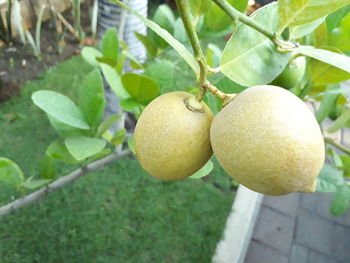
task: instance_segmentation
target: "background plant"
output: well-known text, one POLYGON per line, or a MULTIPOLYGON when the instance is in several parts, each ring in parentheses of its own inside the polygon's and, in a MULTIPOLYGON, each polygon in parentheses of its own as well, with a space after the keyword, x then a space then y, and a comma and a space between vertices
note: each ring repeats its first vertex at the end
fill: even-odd
POLYGON ((8 3, 7 10, 4 18, 2 14, 0 14, 0 39, 5 42, 4 43, 8 44, 11 43, 12 39, 12 16, 11 17, 12 9, 12 0, 8 0, 8 3))

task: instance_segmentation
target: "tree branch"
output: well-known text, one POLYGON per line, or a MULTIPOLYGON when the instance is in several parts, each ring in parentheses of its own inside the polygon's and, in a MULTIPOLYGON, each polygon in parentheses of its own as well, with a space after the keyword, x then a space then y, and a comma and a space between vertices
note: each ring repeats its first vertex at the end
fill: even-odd
POLYGON ((350 149, 340 144, 329 138, 324 138, 324 141, 329 144, 335 147, 341 151, 349 155, 350 155, 350 149))
POLYGON ((131 150, 125 150, 119 153, 114 153, 104 158, 89 164, 82 168, 77 169, 68 175, 60 178, 52 183, 28 195, 18 199, 4 206, 0 207, 0 217, 13 212, 18 209, 25 206, 35 202, 39 200, 44 197, 50 193, 54 192, 67 185, 72 184, 76 180, 84 175, 88 173, 104 167, 117 160, 127 156, 131 154, 131 150))
POLYGON ((234 20, 238 19, 241 22, 254 29, 264 35, 272 41, 275 42, 276 38, 276 37, 275 33, 268 30, 251 18, 242 13, 237 10, 232 6, 225 0, 211 0, 217 5, 227 14, 234 20))
POLYGON ((204 88, 209 91, 215 96, 221 100, 223 101, 223 106, 225 106, 231 102, 236 96, 238 94, 227 94, 218 89, 217 87, 212 84, 208 81, 205 81, 205 82, 203 85, 204 88))
POLYGON ((196 97, 198 101, 202 100, 205 93, 205 89, 204 89, 203 85, 206 80, 207 75, 207 71, 204 53, 203 53, 197 33, 194 24, 193 26, 192 18, 190 13, 188 1, 186 0, 176 0, 176 4, 183 22, 186 31, 192 47, 194 52, 195 58, 199 65, 200 69, 200 74, 198 77, 197 83, 200 90, 196 97))

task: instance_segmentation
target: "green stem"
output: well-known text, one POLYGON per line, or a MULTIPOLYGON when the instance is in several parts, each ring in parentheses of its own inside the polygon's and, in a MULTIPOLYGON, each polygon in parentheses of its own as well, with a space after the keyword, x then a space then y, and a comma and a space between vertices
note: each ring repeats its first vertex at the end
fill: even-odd
POLYGON ((335 147, 341 151, 345 153, 350 155, 350 149, 340 144, 329 138, 324 138, 324 141, 329 144, 335 147))
POLYGON ((233 19, 235 20, 237 19, 241 22, 251 27, 265 36, 275 43, 276 41, 276 36, 275 32, 272 32, 266 29, 261 25, 251 18, 245 15, 237 10, 228 3, 227 0, 211 0, 217 5, 227 14, 233 19))
POLYGON ((204 53, 201 48, 198 36, 195 27, 192 22, 192 18, 190 12, 188 2, 187 0, 176 0, 177 7, 178 9, 188 36, 192 47, 194 52, 195 58, 199 64, 200 70, 200 74, 197 82, 200 90, 196 97, 198 101, 202 100, 205 94, 204 84, 206 80, 207 74, 207 70, 204 53))
POLYGON ((203 60, 204 62, 204 55, 201 48, 197 33, 195 28, 193 24, 192 25, 192 20, 189 8, 188 1, 186 0, 176 0, 177 7, 180 13, 185 28, 191 44, 195 55, 196 60, 203 60))

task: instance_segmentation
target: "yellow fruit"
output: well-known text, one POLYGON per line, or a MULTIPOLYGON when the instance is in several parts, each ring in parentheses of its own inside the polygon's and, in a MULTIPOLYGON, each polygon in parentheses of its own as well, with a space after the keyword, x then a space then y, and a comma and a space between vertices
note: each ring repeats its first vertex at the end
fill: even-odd
POLYGON ((184 92, 172 92, 160 96, 150 103, 143 112, 137 123, 134 136, 136 155, 142 167, 150 174, 157 178, 164 180, 177 180, 185 178, 191 175, 201 168, 208 161, 212 155, 212 149, 210 143, 210 126, 213 118, 213 114, 204 102, 199 103, 192 94, 184 92))
POLYGON ((293 192, 315 192, 316 178, 324 162, 325 155, 324 140, 317 122, 309 108, 297 97, 288 91, 279 87, 265 85, 248 88, 241 93, 214 118, 211 128, 211 141, 214 153, 222 167, 237 181, 243 185, 257 192, 270 195, 281 195, 293 192))

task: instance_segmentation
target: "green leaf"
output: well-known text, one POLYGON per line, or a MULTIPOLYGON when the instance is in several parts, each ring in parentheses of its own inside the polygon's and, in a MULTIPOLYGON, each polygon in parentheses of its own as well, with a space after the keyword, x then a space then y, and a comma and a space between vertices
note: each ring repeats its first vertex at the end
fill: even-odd
POLYGON ((212 171, 214 167, 214 164, 210 159, 202 168, 188 178, 197 179, 198 179, 208 175, 212 171))
POLYGON ((191 12, 193 16, 200 16, 207 12, 210 8, 212 4, 212 1, 210 0, 189 0, 188 2, 190 9, 191 12))
POLYGON ((157 82, 157 83, 160 87, 162 91, 167 91, 172 90, 172 89, 174 82, 175 75, 174 68, 174 64, 169 61, 164 60, 160 60, 156 62, 149 65, 145 70, 144 75, 152 79, 157 82))
POLYGON ((216 97, 211 93, 206 93, 204 99, 206 103, 212 111, 215 116, 220 110, 219 106, 220 102, 217 97, 216 97))
POLYGON ((73 164, 79 163, 79 161, 74 158, 70 153, 64 143, 62 142, 57 141, 50 144, 46 152, 48 156, 56 160, 60 161, 64 163, 73 164))
POLYGON ((148 37, 137 32, 134 32, 135 35, 142 44, 143 44, 147 51, 150 56, 153 57, 157 55, 157 47, 155 43, 148 37))
POLYGON ((133 69, 143 69, 143 65, 129 52, 127 50, 123 50, 123 55, 130 60, 130 64, 133 69))
POLYGON ((119 49, 119 42, 117 34, 117 29, 115 28, 109 28, 104 34, 102 41, 102 45, 103 57, 111 60, 112 62, 113 60, 113 64, 116 65, 118 57, 119 49))
POLYGON ((73 127, 62 122, 48 115, 48 118, 51 125, 57 133, 59 135, 65 138, 65 137, 81 135, 84 133, 84 130, 77 128, 73 127))
POLYGON ((210 80, 217 88, 226 93, 239 93, 246 89, 247 87, 240 85, 234 82, 230 79, 221 73, 218 73, 213 76, 209 78, 210 80))
POLYGON ((29 189, 35 189, 40 188, 46 185, 52 181, 51 179, 41 179, 33 180, 33 177, 29 177, 21 186, 29 189))
POLYGON ((84 47, 81 52, 82 57, 84 58, 86 62, 87 62, 94 67, 99 67, 100 65, 100 63, 95 59, 103 56, 103 55, 100 51, 95 48, 91 47, 84 47))
POLYGON ((103 118, 106 102, 104 94, 104 89, 103 80, 99 70, 96 69, 88 74, 84 79, 82 84, 79 90, 79 106, 81 110, 84 115, 87 122, 91 127, 97 127, 103 118))
POLYGON ((110 66, 106 64, 101 64, 101 68, 106 81, 109 85, 118 98, 123 99, 130 97, 130 96, 125 89, 122 84, 121 79, 119 75, 115 69, 110 66))
POLYGON ((294 51, 301 54, 308 56, 321 61, 350 73, 350 59, 348 56, 333 52, 327 50, 314 48, 310 46, 301 46, 296 48, 290 49, 290 51, 294 51))
POLYGON ((279 0, 280 28, 279 32, 282 32, 285 28, 298 25, 305 24, 327 15, 345 6, 350 3, 350 0, 299 0, 279 0))
POLYGON ((112 151, 112 149, 108 148, 104 148, 103 150, 96 154, 92 156, 87 159, 87 163, 88 161, 89 163, 100 159, 105 157, 111 153, 112 151))
POLYGON ((191 53, 186 49, 186 47, 177 40, 168 32, 162 28, 154 22, 146 18, 134 11, 118 0, 113 0, 111 1, 116 3, 130 12, 137 17, 148 27, 156 33, 161 37, 171 46, 175 49, 178 53, 188 64, 194 71, 198 76, 199 73, 199 67, 195 59, 191 53))
MULTIPOLYGON (((167 31, 172 35, 174 33, 175 23, 175 17, 173 12, 168 5, 164 4, 163 4, 159 6, 155 12, 153 18, 152 16, 152 20, 162 28, 163 28, 167 31)), ((166 48, 168 44, 165 40, 161 39, 163 38, 156 33, 158 32, 151 31, 149 32, 148 33, 149 37, 153 40, 154 43, 157 43, 157 46, 161 48, 166 48)))
POLYGON ((136 74, 134 73, 127 73, 122 76, 122 81, 123 85, 130 95, 133 98, 138 102, 145 105, 149 103, 152 100, 159 94, 160 90, 159 85, 153 80, 145 76, 136 74))
POLYGON ((44 111, 49 115, 58 120, 70 126, 85 130, 90 129, 89 125, 85 120, 83 114, 79 108, 67 97, 61 94, 54 91, 45 90, 41 90, 33 93, 32 95, 32 99, 35 105, 36 105, 44 111))
POLYGON ((7 158, 1 157, 0 160, 0 181, 15 187, 19 187, 23 182, 24 181, 24 177, 23 173, 21 169, 16 163, 11 160, 7 158))
POLYGON ((326 22, 323 22, 318 26, 310 37, 311 42, 313 46, 319 48, 328 47, 328 34, 326 22))
POLYGON ((121 117, 121 115, 119 114, 114 114, 110 116, 100 124, 99 128, 98 126, 97 136, 100 137, 118 121, 121 117))
POLYGON ((102 136, 106 141, 110 142, 112 140, 113 136, 112 131, 111 133, 108 129, 102 136))
POLYGON ((175 38, 176 39, 182 43, 186 43, 188 39, 187 36, 186 30, 183 23, 181 18, 178 18, 175 23, 175 27, 174 34, 173 34, 175 38))
POLYGON ((318 176, 317 181, 317 192, 334 192, 337 190, 337 186, 342 185, 344 182, 342 171, 339 170, 327 165, 325 165, 321 170, 318 176))
POLYGON ((339 83, 348 79, 350 79, 350 73, 347 72, 331 65, 315 59, 310 59, 309 68, 310 66, 310 78, 313 83, 317 85, 334 84, 339 83))
POLYGON ((42 159, 40 167, 40 177, 46 179, 52 179, 56 177, 57 175, 57 169, 56 164, 54 159, 49 156, 45 155, 46 156, 42 159))
MULTIPOLYGON (((220 31, 224 30, 230 26, 232 26, 234 22, 231 17, 230 17, 215 4, 213 4, 209 10, 205 15, 205 17, 204 22, 207 28, 212 31, 220 31)), ((244 12, 247 6, 248 2, 248 0, 228 0, 229 4, 230 4, 236 9, 241 12, 244 12)))
POLYGON ((294 40, 297 39, 298 39, 314 31, 317 27, 324 22, 326 17, 322 17, 320 18, 308 23, 296 26, 291 27, 289 31, 290 39, 294 40))
POLYGON ((152 19, 152 21, 153 21, 166 30, 170 33, 172 34, 174 32, 175 18, 174 14, 172 10, 168 5, 164 4, 158 6, 157 10, 156 10, 152 19))
MULTIPOLYGON (((335 95, 341 94, 345 95, 350 93, 350 89, 346 87, 342 88, 331 89, 324 92, 318 93, 315 95, 313 96, 318 97, 323 96, 331 94, 337 94, 335 95)), ((335 85, 337 84, 332 84, 335 85)), ((340 88, 340 85, 339 86, 340 88)))
POLYGON ((335 107, 336 107, 336 103, 338 98, 338 95, 334 94, 326 94, 322 99, 321 105, 316 114, 316 118, 319 123, 320 123, 330 115, 335 107))
POLYGON ((139 108, 141 104, 137 102, 134 98, 129 98, 124 100, 123 99, 120 103, 120 107, 121 106, 123 110, 128 111, 134 111, 132 110, 139 108))
POLYGON ((331 154, 335 167, 341 170, 343 170, 343 163, 340 157, 335 150, 331 149, 327 149, 330 150, 331 154))
POLYGON ((125 141, 126 135, 127 132, 125 128, 122 129, 116 132, 110 142, 115 146, 117 146, 121 144, 125 141))
POLYGON ((337 188, 337 190, 333 196, 332 200, 331 201, 331 206, 330 210, 333 215, 340 215, 344 213, 348 210, 350 197, 350 190, 349 188, 345 183, 337 188))
POLYGON ((219 66, 222 57, 222 53, 219 47, 214 44, 210 43, 209 43, 207 47, 206 54, 207 63, 209 66, 214 68, 219 66))
POLYGON ((103 150, 106 145, 106 141, 102 139, 82 136, 77 136, 79 137, 70 137, 65 140, 65 145, 68 150, 73 157, 77 160, 80 161, 85 159, 98 153, 102 150, 103 150))
POLYGON ((114 67, 115 66, 115 62, 112 60, 107 58, 101 57, 97 57, 96 60, 101 64, 106 64, 112 66, 110 67, 114 67))
MULTIPOLYGON (((233 81, 244 86, 250 86, 268 84, 280 74, 288 63, 291 54, 278 52, 275 46, 270 40, 260 33, 244 24, 240 24, 235 33, 228 42, 224 50, 221 63, 221 72, 231 79, 233 81)), ((266 29, 273 31, 277 30, 278 22, 277 3, 270 4, 260 9, 251 16, 257 22, 264 25, 266 29)))
POLYGON ((340 27, 335 28, 331 31, 330 36, 330 44, 334 47, 342 51, 345 51, 350 50, 350 13, 347 15, 341 20, 340 27))
POLYGON ((342 161, 343 165, 343 169, 344 175, 345 177, 349 177, 350 175, 350 156, 348 155, 341 155, 340 158, 342 161))
POLYGON ((333 133, 346 126, 348 121, 350 120, 350 109, 348 109, 342 113, 333 123, 327 130, 327 132, 332 133, 333 133))
POLYGON ((342 20, 349 12, 350 14, 350 5, 348 5, 340 9, 327 16, 326 21, 329 32, 331 32, 334 28, 339 27, 341 19, 342 20))
POLYGON ((134 136, 130 136, 129 138, 128 136, 127 143, 129 148, 135 156, 136 154, 134 142, 134 136))

